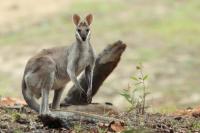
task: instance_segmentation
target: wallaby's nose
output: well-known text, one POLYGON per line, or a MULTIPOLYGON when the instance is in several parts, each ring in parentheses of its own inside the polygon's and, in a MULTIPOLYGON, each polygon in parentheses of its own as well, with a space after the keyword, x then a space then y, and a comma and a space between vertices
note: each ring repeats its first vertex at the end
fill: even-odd
POLYGON ((82 40, 85 41, 86 39, 86 37, 82 37, 82 40))

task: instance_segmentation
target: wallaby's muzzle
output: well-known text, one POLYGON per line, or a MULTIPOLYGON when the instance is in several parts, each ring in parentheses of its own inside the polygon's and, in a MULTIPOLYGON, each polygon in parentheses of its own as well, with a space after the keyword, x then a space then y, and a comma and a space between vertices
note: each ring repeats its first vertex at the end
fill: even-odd
POLYGON ((82 40, 85 41, 86 39, 86 37, 82 37, 82 40))

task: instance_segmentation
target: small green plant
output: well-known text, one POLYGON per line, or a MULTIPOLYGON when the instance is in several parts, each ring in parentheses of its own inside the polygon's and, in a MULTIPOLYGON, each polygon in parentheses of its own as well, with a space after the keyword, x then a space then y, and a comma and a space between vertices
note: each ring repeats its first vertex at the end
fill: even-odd
POLYGON ((82 125, 81 120, 80 122, 75 125, 74 124, 74 129, 75 133, 80 133, 84 131, 85 129, 84 125, 82 125))
POLYGON ((195 130, 200 129, 200 122, 196 121, 192 123, 191 126, 193 130, 195 130))
POLYGON ((128 85, 128 88, 123 90, 121 93, 122 96, 129 102, 131 106, 130 105, 129 111, 135 110, 137 113, 144 114, 145 112, 146 107, 147 109, 146 102, 146 96, 150 93, 147 90, 148 88, 146 84, 146 80, 148 79, 148 75, 145 75, 143 71, 143 67, 142 64, 140 64, 136 66, 137 73, 136 76, 132 76, 131 78, 134 82, 134 86, 133 88, 128 85))
POLYGON ((17 120, 21 119, 21 115, 18 113, 14 112, 12 115, 13 121, 19 121, 17 120))
POLYGON ((82 125, 76 125, 74 126, 74 130, 76 133, 80 133, 82 129, 81 126, 82 125))
POLYGON ((97 132, 100 133, 106 133, 107 129, 105 128, 100 128, 98 125, 97 127, 97 132))

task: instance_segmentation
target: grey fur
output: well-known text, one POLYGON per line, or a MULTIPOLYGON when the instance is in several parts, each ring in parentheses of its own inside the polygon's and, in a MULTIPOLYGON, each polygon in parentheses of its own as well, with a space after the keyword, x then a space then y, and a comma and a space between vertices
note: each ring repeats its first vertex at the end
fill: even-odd
MULTIPOLYGON (((22 84, 22 93, 28 105, 33 109, 41 114, 48 113, 49 111, 49 107, 48 98, 50 90, 54 90, 54 97, 52 105, 52 108, 55 109, 59 108, 60 104, 60 99, 64 88, 67 83, 71 80, 75 85, 78 88, 83 92, 87 94, 89 104, 91 102, 92 88, 92 75, 94 66, 95 58, 94 52, 92 47, 90 43, 90 32, 82 31, 83 34, 78 33, 78 36, 76 30, 76 41, 69 47, 58 47, 50 49, 45 49, 29 60, 25 68, 22 84), (77 76, 85 69, 86 76, 89 86, 87 93, 83 89, 77 79, 77 76), (38 98, 42 97, 40 106, 35 100, 35 98, 40 99, 38 98), (82 39, 82 35, 88 37, 84 40, 80 40, 82 39)), ((89 25, 77 25, 77 29, 85 30, 89 28, 89 25)))

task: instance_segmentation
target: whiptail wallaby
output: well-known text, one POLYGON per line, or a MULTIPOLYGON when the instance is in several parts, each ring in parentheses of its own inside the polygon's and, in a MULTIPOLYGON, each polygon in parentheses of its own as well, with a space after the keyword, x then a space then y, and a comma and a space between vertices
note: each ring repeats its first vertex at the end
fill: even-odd
POLYGON ((45 49, 43 50, 35 56, 30 59, 27 64, 25 69, 22 84, 22 93, 27 104, 33 109, 41 114, 49 113, 49 94, 50 90, 54 90, 54 96, 52 105, 52 109, 58 109, 60 106, 60 101, 63 90, 66 84, 71 80, 77 88, 83 92, 87 94, 88 103, 91 103, 92 97, 92 82, 93 72, 95 61, 95 55, 92 47, 90 43, 90 25, 93 19, 92 14, 87 15, 84 20, 81 20, 80 16, 74 13, 73 17, 73 21, 76 26, 75 36, 77 40, 69 47, 57 47, 49 49, 45 49), (85 70, 86 79, 88 84, 88 89, 86 93, 84 90, 81 86, 76 77, 84 70, 85 70), (35 98, 40 99, 38 98, 42 97, 41 103, 40 105, 36 102, 35 98))

